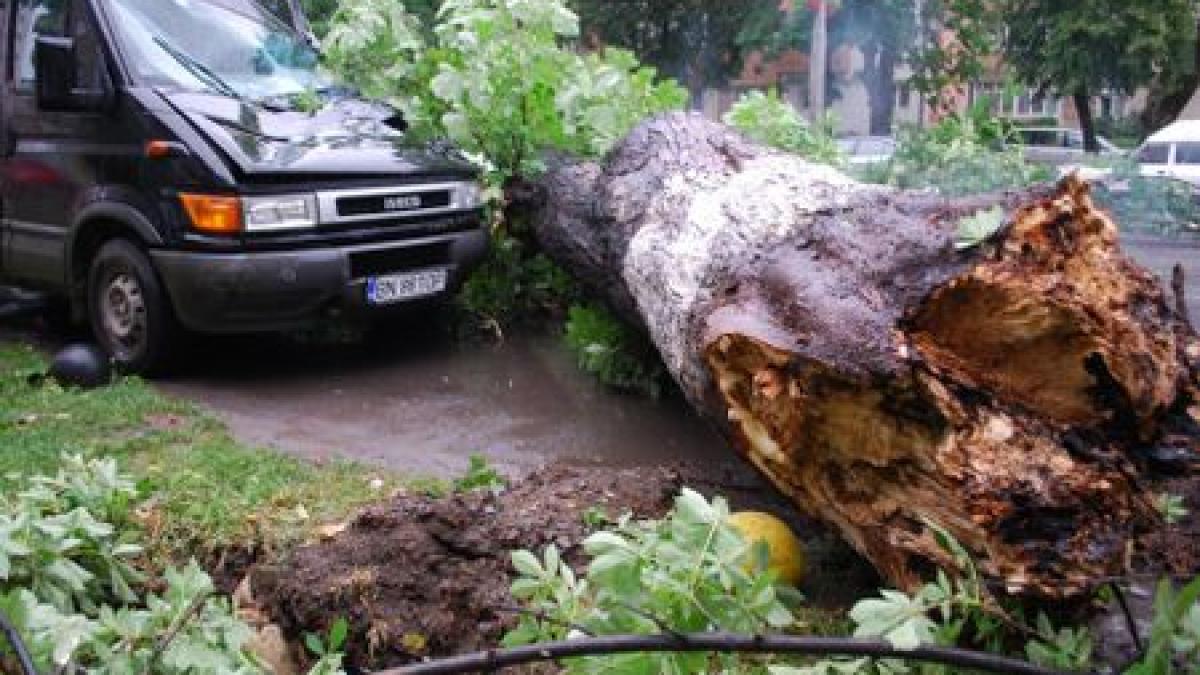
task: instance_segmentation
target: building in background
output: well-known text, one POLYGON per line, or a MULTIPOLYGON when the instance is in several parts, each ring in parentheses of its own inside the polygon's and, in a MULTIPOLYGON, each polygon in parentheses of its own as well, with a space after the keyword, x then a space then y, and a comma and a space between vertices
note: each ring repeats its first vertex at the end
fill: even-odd
MULTIPOLYGON (((935 121, 946 111, 962 112, 986 96, 994 113, 1028 125, 1078 127, 1078 115, 1071 99, 1029 89, 1015 89, 1005 80, 1003 63, 997 60, 986 79, 942 94, 941 98, 946 106, 942 111, 932 110, 908 83, 911 71, 904 64, 896 68, 896 95, 893 126, 926 124, 935 121)), ((740 95, 749 90, 777 89, 782 97, 807 116, 811 116, 809 96, 809 54, 796 50, 787 50, 772 57, 753 52, 745 58, 742 72, 723 87, 705 89, 697 106, 710 118, 718 120, 740 95)), ((826 96, 827 110, 834 116, 837 135, 867 135, 870 127, 870 101, 864 78, 863 53, 853 44, 831 45, 828 62, 830 89, 826 96)), ((1092 98, 1093 115, 1098 119, 1122 119, 1138 115, 1145 107, 1146 93, 1143 89, 1131 97, 1115 93, 1103 93, 1092 98)), ((1184 113, 1200 120, 1200 97, 1199 93, 1184 113)))

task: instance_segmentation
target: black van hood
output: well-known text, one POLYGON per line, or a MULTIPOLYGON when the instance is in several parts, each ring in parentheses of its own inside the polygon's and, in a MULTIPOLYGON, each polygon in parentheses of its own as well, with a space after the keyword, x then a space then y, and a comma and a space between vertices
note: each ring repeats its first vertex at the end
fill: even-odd
POLYGON ((341 98, 328 103, 315 113, 276 110, 230 97, 203 93, 159 92, 169 103, 185 116, 247 175, 280 174, 303 176, 321 174, 384 176, 399 175, 475 176, 478 170, 454 150, 438 144, 416 144, 407 140, 404 134, 388 124, 399 114, 388 106, 353 98, 341 98))

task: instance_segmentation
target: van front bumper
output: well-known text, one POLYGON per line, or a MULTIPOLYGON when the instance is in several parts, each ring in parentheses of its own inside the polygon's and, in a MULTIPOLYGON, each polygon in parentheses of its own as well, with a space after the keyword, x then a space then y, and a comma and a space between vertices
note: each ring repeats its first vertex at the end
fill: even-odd
POLYGON ((403 302, 377 306, 369 303, 365 294, 368 277, 434 268, 447 269, 447 287, 441 294, 415 299, 424 300, 452 295, 484 256, 489 238, 483 228, 447 235, 368 244, 264 252, 216 253, 181 250, 155 249, 150 252, 155 267, 165 285, 178 319, 186 328, 200 332, 227 333, 284 330, 303 327, 328 314, 340 311, 351 316, 371 316, 407 304, 403 302))

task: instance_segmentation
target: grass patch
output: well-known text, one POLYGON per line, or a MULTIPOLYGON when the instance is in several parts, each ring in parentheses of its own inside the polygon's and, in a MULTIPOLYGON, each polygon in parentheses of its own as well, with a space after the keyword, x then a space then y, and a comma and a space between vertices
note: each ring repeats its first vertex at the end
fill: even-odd
MULTIPOLYGON (((247 447, 232 439, 221 423, 186 402, 166 398, 137 378, 124 378, 109 387, 87 391, 65 388, 39 376, 45 370, 45 358, 27 345, 0 344, 0 491, 7 493, 22 489, 26 476, 55 473, 63 452, 110 456, 138 480, 142 499, 138 514, 146 528, 152 554, 178 560, 193 556, 201 558, 231 547, 270 552, 305 539, 319 524, 342 519, 362 504, 381 499, 402 484, 398 478, 382 470, 342 461, 314 464, 267 450, 247 447)), ((434 484, 408 482, 409 486, 428 489, 434 484)))

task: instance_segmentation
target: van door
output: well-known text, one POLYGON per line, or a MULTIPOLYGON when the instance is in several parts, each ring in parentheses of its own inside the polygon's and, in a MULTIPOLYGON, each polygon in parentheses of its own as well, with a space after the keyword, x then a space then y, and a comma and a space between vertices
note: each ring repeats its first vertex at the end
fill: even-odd
POLYGON ((57 290, 66 282, 66 245, 68 229, 87 189, 97 184, 97 152, 114 131, 104 112, 55 112, 39 110, 35 98, 34 45, 37 35, 73 36, 79 68, 77 83, 80 87, 94 86, 100 76, 107 77, 98 33, 87 0, 7 0, 15 5, 9 56, 11 65, 5 78, 3 96, 9 108, 9 132, 12 136, 11 151, 4 157, 0 197, 4 203, 3 223, 7 233, 3 265, 7 277, 23 284, 57 290))
MULTIPOLYGON (((0 169, 3 167, 6 158, 11 154, 12 142, 9 125, 10 109, 10 97, 5 95, 3 74, 10 72, 9 63, 9 28, 12 22, 10 14, 11 6, 8 0, 0 0, 0 169)), ((4 222, 5 215, 4 190, 4 172, 0 170, 0 279, 5 276, 4 253, 8 245, 8 234, 4 222)))

